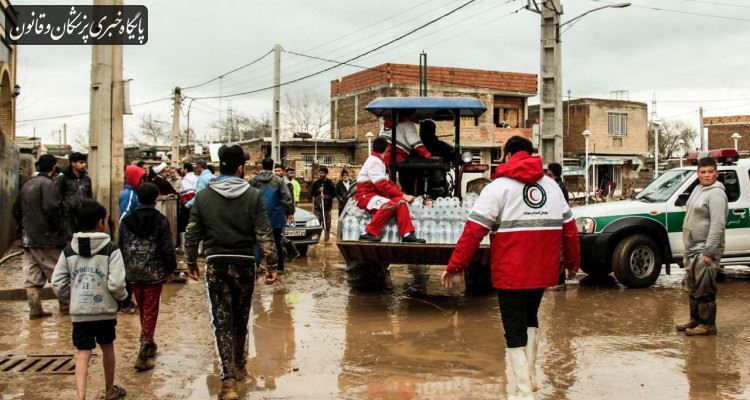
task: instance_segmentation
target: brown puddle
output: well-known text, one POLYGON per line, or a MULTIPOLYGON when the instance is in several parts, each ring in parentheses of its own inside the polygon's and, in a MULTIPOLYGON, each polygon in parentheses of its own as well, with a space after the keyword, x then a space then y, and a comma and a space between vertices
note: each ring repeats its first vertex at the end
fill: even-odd
MULTIPOLYGON (((463 297, 460 289, 448 291, 439 287, 439 266, 421 274, 400 266, 392 267, 392 288, 384 293, 361 293, 348 290, 342 262, 334 245, 312 247, 309 257, 289 265, 286 283, 270 286, 260 285, 256 288, 248 348, 248 370, 254 377, 243 386, 243 398, 300 399, 495 399, 505 397, 505 349, 495 296, 463 297)), ((750 270, 741 267, 727 271, 730 278, 719 285, 719 336, 707 338, 689 338, 674 332, 673 325, 687 316, 687 304, 679 287, 681 272, 661 277, 654 289, 624 290, 609 282, 583 282, 564 291, 546 292, 540 312, 541 340, 539 361, 540 399, 749 399, 750 333, 746 317, 750 298, 750 270)), ((132 368, 138 345, 138 316, 121 315, 118 321, 118 360, 117 381, 129 390, 128 399, 204 399, 217 397, 220 383, 203 284, 168 285, 156 334, 160 349, 155 370, 136 374, 132 368)), ((0 354, 35 354, 72 353, 69 319, 56 316, 40 321, 27 321, 24 302, 4 301, 0 305, 0 354)), ((0 367, 1 399, 43 399, 74 398, 73 375, 53 376, 3 373, 0 367)), ((96 360, 91 370, 90 396, 101 396, 101 366, 96 360)), ((47 301, 44 306, 57 311, 53 301, 47 301)))

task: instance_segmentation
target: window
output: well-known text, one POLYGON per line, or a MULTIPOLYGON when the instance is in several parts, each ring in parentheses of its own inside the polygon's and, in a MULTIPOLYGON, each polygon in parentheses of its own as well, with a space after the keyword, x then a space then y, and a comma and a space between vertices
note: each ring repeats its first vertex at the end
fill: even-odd
MULTIPOLYGON (((728 203, 736 202, 740 197, 741 192, 738 177, 735 171, 729 170, 719 171, 718 181, 722 183, 725 187, 725 192, 727 197, 728 203)), ((699 184, 698 179, 695 179, 688 189, 685 190, 684 194, 689 195, 699 184)))
POLYGON ((519 116, 520 114, 520 110, 515 108, 493 108, 493 122, 496 127, 505 128, 516 128, 520 126, 520 120, 519 116))
POLYGON ((608 133, 611 135, 626 135, 627 131, 627 114, 621 113, 609 113, 608 118, 608 133))
MULTIPOLYGON (((320 165, 329 165, 333 164, 333 155, 329 154, 318 154, 317 157, 320 165)), ((313 165, 315 157, 313 154, 304 154, 304 160, 305 166, 309 166, 313 165)))

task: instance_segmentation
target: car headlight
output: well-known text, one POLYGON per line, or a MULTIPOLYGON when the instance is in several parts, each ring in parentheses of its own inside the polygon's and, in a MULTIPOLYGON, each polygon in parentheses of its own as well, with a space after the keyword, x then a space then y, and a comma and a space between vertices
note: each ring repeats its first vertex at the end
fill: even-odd
POLYGON ((461 156, 462 160, 465 164, 471 163, 473 159, 473 156, 471 151, 464 151, 461 156))
POLYGON ((583 233, 588 234, 594 233, 596 225, 594 219, 590 218, 577 218, 576 221, 577 228, 579 233, 583 233))
POLYGON ((321 225, 317 219, 313 219, 308 221, 307 221, 305 225, 307 227, 316 227, 321 225))

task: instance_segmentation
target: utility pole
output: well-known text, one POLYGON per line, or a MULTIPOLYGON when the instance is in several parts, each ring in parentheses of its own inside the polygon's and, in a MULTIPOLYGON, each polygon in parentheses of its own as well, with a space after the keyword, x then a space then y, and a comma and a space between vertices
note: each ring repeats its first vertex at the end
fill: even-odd
POLYGON ((420 97, 427 97, 427 82, 428 78, 427 63, 427 54, 423 51, 420 55, 420 97))
POLYGON ((64 141, 63 139, 63 144, 67 145, 68 144, 67 135, 67 125, 65 122, 63 125, 63 135, 64 141))
POLYGON ((555 162, 562 164, 563 152, 563 141, 562 94, 560 25, 560 17, 563 13, 562 5, 560 0, 543 0, 539 3, 535 0, 529 0, 527 7, 529 11, 535 12, 541 15, 541 53, 540 84, 540 147, 539 151, 545 163, 555 162))
POLYGON ((279 163, 281 162, 280 139, 280 119, 281 75, 281 45, 277 44, 274 47, 274 79, 273 102, 272 138, 271 155, 275 162, 279 163))
MULTIPOLYGON (((94 198, 107 209, 111 232, 116 234, 119 221, 117 217, 119 193, 123 186, 124 172, 123 132, 124 93, 123 88, 123 51, 121 45, 97 45, 92 47, 91 85, 89 134, 90 152, 89 156, 90 176, 92 181, 94 198)), ((122 6, 123 0, 94 0, 94 6, 102 5, 122 6)), ((102 18, 95 13, 94 19, 102 18)))
POLYGON ((179 136, 180 132, 181 98, 181 90, 179 87, 175 87, 174 91, 173 106, 173 123, 172 127, 171 162, 172 166, 178 166, 180 159, 179 149, 180 147, 180 140, 179 136))
POLYGON ((703 109, 702 105, 699 109, 699 131, 701 150, 704 151, 708 150, 708 139, 704 134, 704 122, 703 109))

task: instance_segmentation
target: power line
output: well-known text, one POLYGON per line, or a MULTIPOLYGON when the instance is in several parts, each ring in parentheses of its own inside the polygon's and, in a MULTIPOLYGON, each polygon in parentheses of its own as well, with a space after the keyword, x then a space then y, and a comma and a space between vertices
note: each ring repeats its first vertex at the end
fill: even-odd
POLYGON ((745 5, 729 3, 721 2, 715 2, 704 0, 680 0, 680 1, 705 4, 716 6, 725 6, 729 7, 746 8, 750 8, 750 5, 745 5))
MULTIPOLYGON (((334 69, 349 62, 356 60, 398 41, 420 30, 449 16, 473 3, 478 0, 470 0, 455 8, 450 11, 439 16, 387 42, 338 64, 293 80, 281 83, 279 86, 284 86, 307 79, 334 69)), ((272 89, 276 87, 276 84, 268 87, 232 94, 217 96, 212 96, 198 97, 195 99, 210 99, 234 97, 256 93, 263 91, 272 89)))
MULTIPOLYGON (((632 3, 631 7, 653 10, 657 11, 668 12, 686 15, 698 16, 707 17, 730 20, 743 21, 750 22, 750 18, 746 18, 729 16, 718 15, 712 14, 707 14, 682 10, 673 9, 658 7, 633 4, 632 3)), ((612 4, 616 4, 610 1, 596 0, 591 0, 599 3, 612 4)))
POLYGON ((270 54, 273 53, 273 48, 266 53, 260 57, 248 63, 236 68, 202 83, 186 87, 180 89, 185 90, 192 89, 203 86, 223 78, 228 75, 248 67, 253 65, 262 60, 270 54))
MULTIPOLYGON (((25 123, 56 119, 75 117, 89 115, 89 112, 80 112, 82 113, 77 113, 61 115, 37 118, 22 120, 17 121, 17 123, 25 123)), ((136 107, 172 99, 172 97, 167 97, 148 101, 134 104, 131 105, 131 107, 136 107)))

